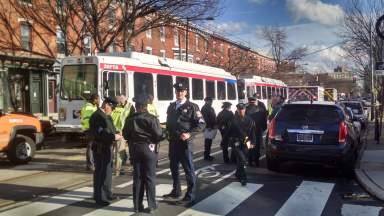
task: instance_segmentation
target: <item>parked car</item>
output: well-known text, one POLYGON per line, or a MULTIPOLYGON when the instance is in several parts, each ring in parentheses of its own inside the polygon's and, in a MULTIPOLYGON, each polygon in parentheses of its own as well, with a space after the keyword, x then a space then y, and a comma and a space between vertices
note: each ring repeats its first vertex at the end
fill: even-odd
POLYGON ((355 120, 360 121, 362 130, 363 130, 364 132, 368 125, 368 118, 365 111, 363 103, 360 101, 342 101, 339 103, 346 107, 348 107, 352 109, 355 120))
POLYGON ((349 175, 353 174, 354 166, 357 156, 358 144, 358 138, 352 121, 341 106, 332 102, 294 102, 285 104, 277 115, 271 122, 269 126, 269 134, 266 152, 267 166, 269 170, 277 171, 281 163, 288 161, 306 162, 326 164, 340 167, 344 173, 349 175))

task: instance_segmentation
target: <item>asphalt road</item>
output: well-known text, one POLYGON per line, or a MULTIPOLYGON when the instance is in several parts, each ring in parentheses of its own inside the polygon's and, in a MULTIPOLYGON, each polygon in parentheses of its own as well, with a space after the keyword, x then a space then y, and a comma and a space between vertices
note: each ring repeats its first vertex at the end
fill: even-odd
MULTIPOLYGON (((196 140, 194 157, 198 182, 196 195, 197 203, 190 208, 176 205, 174 200, 162 200, 161 195, 170 191, 172 183, 169 168, 168 160, 162 160, 157 171, 157 194, 159 201, 159 208, 154 215, 170 216, 175 215, 285 215, 299 216, 332 215, 360 215, 369 216, 380 215, 384 216, 383 204, 366 194, 354 179, 344 178, 336 168, 290 163, 284 164, 279 173, 271 172, 266 169, 266 162, 263 156, 260 168, 247 167, 249 183, 246 187, 241 187, 233 175, 236 166, 223 164, 221 151, 217 145, 218 139, 213 150, 215 160, 211 162, 202 160, 202 139, 196 140)), ((120 200, 114 202, 111 206, 104 208, 99 208, 95 206, 92 199, 92 184, 90 177, 81 184, 58 191, 41 192, 38 197, 30 197, 28 202, 17 202, 3 208, 0 215, 104 215, 133 215, 131 176, 129 171, 125 176, 114 177, 114 192, 120 196, 120 200)), ((4 193, 11 194, 13 190, 5 190, 0 183, 0 198, 8 198, 4 193)), ((50 182, 59 177, 58 173, 44 172, 47 176, 51 176, 50 182)), ((31 186, 23 188, 26 194, 32 189, 31 186)), ((75 171, 67 173, 79 176, 79 171, 75 171)), ((12 181, 8 181, 8 187, 12 186, 12 181)), ((164 147, 163 156, 166 152, 167 147, 164 147)), ((18 190, 23 189, 20 184, 18 190)))

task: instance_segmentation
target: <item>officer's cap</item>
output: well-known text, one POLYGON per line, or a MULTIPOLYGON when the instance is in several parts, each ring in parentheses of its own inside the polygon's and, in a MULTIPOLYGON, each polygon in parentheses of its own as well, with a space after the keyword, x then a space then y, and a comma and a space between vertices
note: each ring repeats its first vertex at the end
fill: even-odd
POLYGON ((246 104, 242 103, 240 103, 235 106, 239 109, 245 109, 246 108, 246 104))
POLYGON ((256 99, 253 95, 252 97, 248 97, 248 101, 256 101, 256 99))
POLYGON ((204 101, 213 101, 213 98, 208 96, 208 97, 205 98, 204 101))
POLYGON ((111 106, 113 108, 115 108, 116 107, 118 103, 113 99, 109 97, 105 97, 103 103, 103 104, 107 104, 111 106))
POLYGON ((139 95, 133 98, 133 100, 136 104, 147 105, 149 101, 149 95, 145 94, 140 94, 142 95, 139 95))
POLYGON ((178 91, 180 91, 187 90, 187 86, 183 83, 181 82, 177 82, 179 83, 176 83, 172 86, 178 91))
POLYGON ((222 108, 227 108, 232 106, 233 105, 229 102, 223 102, 222 108))

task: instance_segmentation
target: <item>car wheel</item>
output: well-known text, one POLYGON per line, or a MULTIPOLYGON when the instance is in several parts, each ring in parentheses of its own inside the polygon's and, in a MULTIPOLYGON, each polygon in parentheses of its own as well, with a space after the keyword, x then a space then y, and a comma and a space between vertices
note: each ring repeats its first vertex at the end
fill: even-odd
POLYGON ((357 153, 355 152, 353 152, 346 161, 342 163, 341 168, 342 173, 345 177, 349 178, 353 178, 355 174, 354 169, 355 169, 355 165, 357 157, 357 153))
POLYGON ((30 138, 26 136, 24 136, 18 135, 18 136, 14 138, 11 142, 11 146, 7 153, 7 156, 9 160, 13 163, 18 164, 25 164, 32 160, 35 154, 36 149, 36 145, 34 141, 30 138))
POLYGON ((272 158, 267 154, 266 158, 267 164, 267 169, 271 171, 277 171, 279 170, 280 162, 279 163, 278 159, 274 159, 272 158))

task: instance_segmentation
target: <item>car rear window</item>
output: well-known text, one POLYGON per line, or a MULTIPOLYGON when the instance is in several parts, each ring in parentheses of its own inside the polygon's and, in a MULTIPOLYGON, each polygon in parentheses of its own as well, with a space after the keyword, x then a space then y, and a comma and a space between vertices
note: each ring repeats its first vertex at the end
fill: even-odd
POLYGON ((363 110, 360 103, 349 103, 347 102, 342 104, 346 105, 344 106, 351 108, 354 113, 361 114, 363 113, 363 110))
POLYGON ((276 118, 277 121, 299 122, 303 122, 310 123, 310 122, 317 123, 330 123, 339 122, 342 118, 341 110, 335 106, 313 105, 285 105, 279 113, 276 118))

